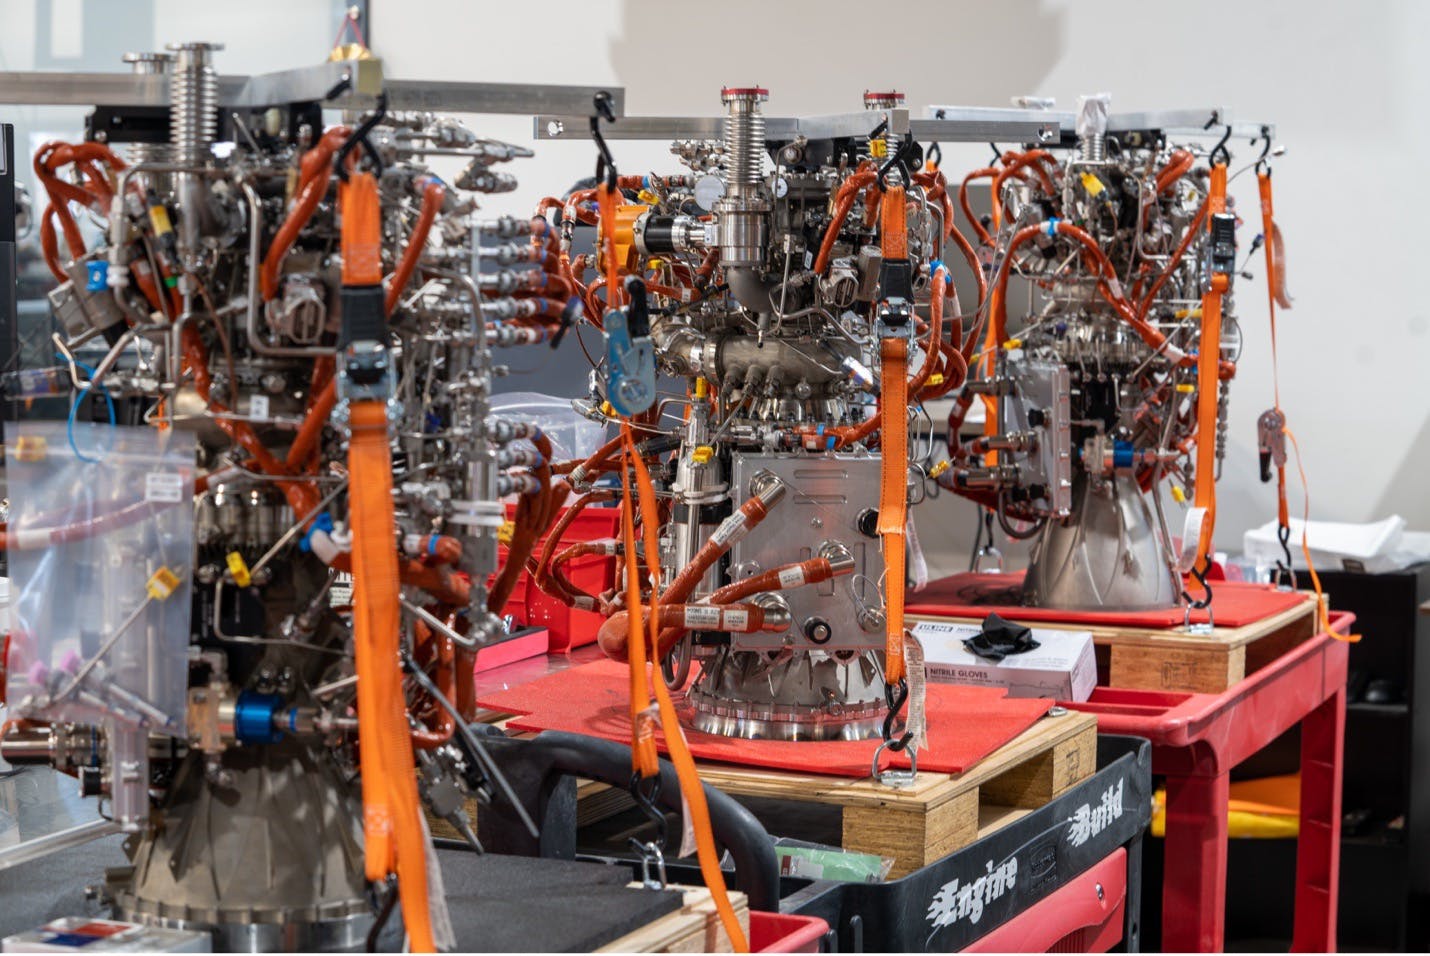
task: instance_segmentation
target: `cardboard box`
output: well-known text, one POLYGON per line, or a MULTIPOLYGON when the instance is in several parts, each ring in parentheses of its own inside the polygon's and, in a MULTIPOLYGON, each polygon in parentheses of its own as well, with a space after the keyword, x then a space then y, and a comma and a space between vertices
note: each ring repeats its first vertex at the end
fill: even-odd
POLYGON ((67 917, 52 921, 41 928, 5 938, 0 950, 5 953, 77 952, 132 953, 207 953, 212 951, 212 935, 207 932, 156 927, 119 921, 85 917, 67 917))
POLYGON ((1096 666, 1091 632, 1033 628, 1032 637, 1041 645, 1034 650, 1007 656, 997 662, 977 656, 964 647, 963 641, 981 633, 980 624, 920 621, 912 628, 924 651, 927 678, 930 682, 986 685, 1006 687, 1011 697, 1044 698, 1079 702, 1087 700, 1096 685, 1096 666))

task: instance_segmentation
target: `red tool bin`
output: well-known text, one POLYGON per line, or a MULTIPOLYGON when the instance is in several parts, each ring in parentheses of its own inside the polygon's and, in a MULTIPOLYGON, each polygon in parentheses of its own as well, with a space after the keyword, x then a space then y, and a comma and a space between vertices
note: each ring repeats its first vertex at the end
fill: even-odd
POLYGON ((822 939, 830 931, 826 921, 818 917, 763 912, 751 910, 749 914, 749 937, 750 951, 754 953, 819 953, 822 939))
MULTIPOLYGON (((518 622, 537 627, 545 627, 549 633, 549 652, 564 653, 575 647, 593 642, 604 618, 596 612, 572 609, 539 589, 527 573, 523 571, 503 613, 512 615, 518 622)), ((619 509, 588 506, 571 523, 559 543, 561 547, 592 540, 617 537, 619 533, 619 509)), ((614 556, 586 555, 567 562, 566 571, 572 582, 589 593, 598 594, 613 587, 617 562, 614 556)), ((516 506, 509 504, 506 511, 509 521, 514 515, 516 506)), ((537 545, 534 553, 539 554, 545 543, 544 537, 537 545)), ((501 547, 499 554, 501 560, 506 561, 507 551, 501 547)))
MULTIPOLYGON (((1230 771, 1294 725, 1302 726, 1300 816, 1297 859, 1293 952, 1329 952, 1335 950, 1341 814, 1341 788, 1348 644, 1325 632, 1303 642, 1222 693, 1182 693, 1098 688, 1087 702, 1062 705, 1097 714, 1100 732, 1144 737, 1152 742, 1152 772, 1165 777, 1167 796, 1162 950, 1168 952, 1221 952, 1224 941, 1230 771)), ((1347 633, 1354 616, 1341 613, 1331 615, 1331 627, 1339 634, 1347 633)))

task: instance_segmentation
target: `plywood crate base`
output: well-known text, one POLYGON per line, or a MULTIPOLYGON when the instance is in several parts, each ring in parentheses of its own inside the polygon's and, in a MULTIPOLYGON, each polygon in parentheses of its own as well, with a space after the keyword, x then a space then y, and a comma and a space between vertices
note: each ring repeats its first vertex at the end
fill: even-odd
MULTIPOLYGON (((671 886, 685 892, 684 904, 681 909, 671 913, 600 948, 598 952, 688 953, 733 952, 733 947, 720 919, 709 890, 704 887, 671 886)), ((749 939, 749 912, 747 900, 743 893, 731 890, 728 896, 745 936, 749 939)), ((640 884, 636 883, 631 886, 638 891, 640 884)))
MULTIPOLYGON (((894 788, 869 779, 856 779, 701 763, 701 780, 733 796, 836 807, 840 814, 843 848, 894 858, 891 878, 907 874, 979 839, 982 815, 999 813, 1008 821, 1016 819, 1018 810, 1036 809, 1094 773, 1096 760, 1096 720, 1092 715, 1057 710, 962 774, 920 772, 910 787, 894 788)), ((586 784, 578 793, 578 817, 592 822, 631 806, 627 793, 615 789, 586 784)))
MULTIPOLYGON (((1160 629, 1038 622, 1031 626, 1091 631, 1097 652, 1100 685, 1118 688, 1198 693, 1221 693, 1293 647, 1313 637, 1317 630, 1315 595, 1307 594, 1301 603, 1262 620, 1239 627, 1216 627, 1206 634, 1181 629, 1160 629)), ((910 619, 978 623, 977 618, 916 616, 910 619)))

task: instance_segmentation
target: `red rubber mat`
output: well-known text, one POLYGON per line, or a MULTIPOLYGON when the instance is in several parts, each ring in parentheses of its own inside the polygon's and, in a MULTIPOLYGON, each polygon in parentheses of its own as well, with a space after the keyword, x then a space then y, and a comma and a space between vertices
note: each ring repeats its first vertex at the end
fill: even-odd
MULTIPOLYGON (((936 580, 908 596, 906 612, 915 615, 980 618, 994 612, 1016 622, 1046 622, 1076 625, 1093 625, 1162 628, 1181 627, 1185 621, 1182 608, 1146 611, 1076 611, 1022 607, 1022 572, 1009 573, 960 573, 936 580)), ((1238 627, 1257 622, 1306 601, 1303 594, 1279 591, 1271 585, 1222 580, 1212 582, 1214 622, 1217 626, 1238 627)), ((1192 623, 1206 623, 1207 612, 1193 610, 1192 623)))
MULTIPOLYGON (((480 697, 479 704, 494 711, 523 715, 510 720, 508 727, 522 731, 554 730, 585 734, 625 743, 630 742, 629 697, 629 670, 624 663, 601 660, 553 674, 514 688, 480 697)), ((918 769, 951 773, 962 772, 1030 727, 1053 704, 1050 700, 1006 698, 1002 688, 929 684, 927 706, 930 747, 918 754, 918 769)), ((685 729, 691 751, 697 759, 764 768, 860 778, 869 776, 877 741, 796 742, 734 739, 685 729)), ((909 765, 903 756, 884 753, 880 768, 909 765)), ((656 737, 663 752, 666 748, 659 730, 656 737)))

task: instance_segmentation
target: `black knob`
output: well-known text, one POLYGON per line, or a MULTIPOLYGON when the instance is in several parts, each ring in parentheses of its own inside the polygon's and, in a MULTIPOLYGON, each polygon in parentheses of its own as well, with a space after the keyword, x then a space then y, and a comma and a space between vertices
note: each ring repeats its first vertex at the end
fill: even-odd
POLYGON ((803 635, 813 643, 822 645, 828 642, 832 637, 832 628, 827 620, 817 617, 810 617, 803 622, 803 635))
POLYGON ((1027 416, 1027 420, 1030 427, 1037 428, 1041 427, 1046 423, 1047 417, 1043 409, 1033 408, 1028 411, 1027 416))
POLYGON ((859 532, 870 539, 878 536, 878 525, 879 521, 878 510, 873 508, 867 508, 860 512, 856 519, 856 526, 859 532))
POLYGON ((80 797, 102 796, 102 777, 100 768, 91 766, 79 767, 78 775, 80 797))

